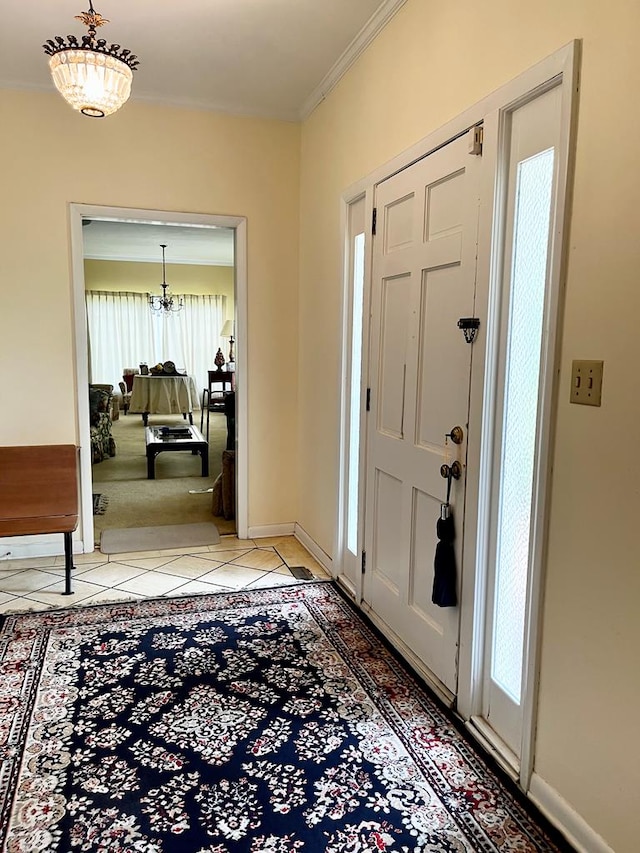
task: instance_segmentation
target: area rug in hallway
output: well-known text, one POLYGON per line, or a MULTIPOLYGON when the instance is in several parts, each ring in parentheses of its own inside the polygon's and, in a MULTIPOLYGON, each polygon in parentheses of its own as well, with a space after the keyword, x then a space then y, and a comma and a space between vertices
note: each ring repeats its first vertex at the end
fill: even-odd
POLYGON ((88 851, 92 853, 296 853, 374 853, 474 853, 555 851, 559 849, 479 757, 439 708, 329 583, 313 583, 281 588, 122 603, 6 616, 3 621, 0 665, 1 849, 19 853, 88 851))
POLYGON ((102 531, 100 542, 100 551, 105 554, 114 554, 121 553, 195 547, 205 545, 219 544, 220 536, 216 526, 209 521, 192 524, 164 525, 152 527, 114 528, 108 528, 102 531))

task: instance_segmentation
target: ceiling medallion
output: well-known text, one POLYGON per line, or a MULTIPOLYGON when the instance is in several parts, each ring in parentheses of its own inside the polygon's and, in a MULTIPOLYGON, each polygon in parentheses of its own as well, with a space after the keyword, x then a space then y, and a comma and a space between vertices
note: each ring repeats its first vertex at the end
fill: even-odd
POLYGON ((130 95, 133 75, 139 64, 136 56, 118 44, 107 44, 106 39, 96 39, 96 29, 110 22, 93 9, 92 0, 89 0, 89 10, 74 17, 88 27, 88 34, 84 35, 79 43, 76 36, 68 35, 66 40, 60 36, 48 40, 42 47, 49 58, 49 64, 54 84, 65 99, 74 109, 89 117, 104 117, 115 112, 126 102, 130 95))

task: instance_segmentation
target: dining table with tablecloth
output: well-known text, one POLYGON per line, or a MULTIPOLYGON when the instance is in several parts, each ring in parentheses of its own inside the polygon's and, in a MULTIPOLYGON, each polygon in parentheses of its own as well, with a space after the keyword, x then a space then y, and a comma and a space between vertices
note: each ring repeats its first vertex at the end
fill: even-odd
POLYGON ((178 414, 189 415, 192 423, 192 413, 194 409, 199 409, 198 395, 193 377, 186 375, 164 375, 156 376, 135 374, 133 380, 133 384, 129 409, 129 413, 141 413, 146 421, 149 414, 178 414))

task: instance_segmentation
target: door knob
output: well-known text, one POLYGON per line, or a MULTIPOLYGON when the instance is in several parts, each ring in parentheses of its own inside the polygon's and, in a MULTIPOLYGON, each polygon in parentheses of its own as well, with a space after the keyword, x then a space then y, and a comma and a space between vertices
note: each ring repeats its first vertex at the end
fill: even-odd
POLYGON ((451 438, 451 440, 454 444, 459 445, 463 442, 464 434, 462 427, 458 426, 454 426, 450 432, 446 434, 446 438, 451 438))
POLYGON ((454 461, 451 466, 443 464, 440 469, 440 474, 442 478, 450 480, 452 478, 456 480, 460 479, 462 472, 462 466, 458 461, 454 461))

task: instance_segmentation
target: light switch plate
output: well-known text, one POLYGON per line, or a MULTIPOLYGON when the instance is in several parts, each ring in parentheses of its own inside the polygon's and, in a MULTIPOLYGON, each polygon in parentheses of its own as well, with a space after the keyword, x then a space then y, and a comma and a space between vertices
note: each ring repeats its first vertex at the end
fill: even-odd
POLYGON ((601 398, 604 362, 596 360, 574 360, 572 363, 570 403, 594 406, 601 406, 601 398))

